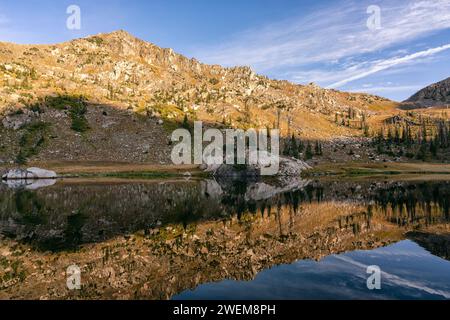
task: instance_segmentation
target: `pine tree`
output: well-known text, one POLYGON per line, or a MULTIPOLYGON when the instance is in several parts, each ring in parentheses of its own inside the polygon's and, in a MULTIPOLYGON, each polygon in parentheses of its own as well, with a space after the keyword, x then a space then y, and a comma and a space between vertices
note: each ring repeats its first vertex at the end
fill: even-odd
POLYGON ((182 128, 189 130, 190 130, 190 125, 189 120, 187 114, 185 114, 182 125, 182 128))
POLYGON ((302 140, 299 140, 298 145, 298 151, 299 153, 303 153, 303 152, 305 149, 304 142, 303 144, 302 140))
POLYGON ((377 137, 378 143, 380 143, 384 142, 384 130, 385 129, 381 128, 378 134, 378 139, 377 137))
POLYGON ((436 139, 431 138, 430 143, 430 152, 434 158, 435 157, 437 156, 438 145, 437 144, 437 137, 434 138, 436 139))
POLYGON ((290 155, 295 158, 298 158, 298 150, 297 141, 294 134, 292 134, 290 145, 290 155))
POLYGON ((315 148, 315 154, 319 156, 323 155, 322 154, 322 146, 320 142, 318 141, 316 141, 315 148))
POLYGON ((393 136, 392 129, 390 126, 388 129, 388 135, 387 139, 388 143, 392 143, 393 141, 393 136))
POLYGON ((292 155, 295 159, 299 159, 300 157, 299 153, 299 149, 295 140, 294 139, 294 144, 292 146, 292 155))
POLYGON ((421 127, 422 143, 427 143, 427 127, 425 122, 426 121, 422 119, 421 127))
POLYGON ((412 132, 410 127, 411 126, 407 125, 407 145, 409 146, 414 143, 412 136, 412 132))
POLYGON ((312 149, 310 142, 308 142, 305 153, 305 160, 309 160, 313 158, 313 154, 312 149))
POLYGON ((276 129, 280 129, 280 125, 281 113, 282 112, 280 108, 278 108, 277 111, 277 116, 276 129))
POLYGON ((450 122, 448 122, 446 126, 447 143, 447 147, 450 147, 450 122))
POLYGON ((284 141, 284 145, 283 152, 282 152, 284 156, 289 156, 291 153, 290 145, 290 141, 289 141, 285 139, 284 141))
POLYGON ((319 141, 316 141, 315 146, 315 154, 319 156, 323 155, 322 154, 322 149, 321 145, 319 141))
POLYGON ((444 122, 442 121, 440 121, 438 127, 438 135, 437 139, 440 147, 443 148, 447 148, 448 146, 448 137, 447 128, 444 122))
POLYGON ((400 141, 400 136, 399 129, 400 128, 396 127, 393 129, 395 130, 394 133, 395 131, 394 136, 394 141, 395 143, 399 143, 400 141))
POLYGON ((426 144, 424 144, 422 143, 420 147, 416 156, 417 159, 420 160, 425 161, 427 156, 427 151, 426 144))
POLYGON ((369 127, 365 122, 363 126, 364 135, 365 137, 369 137, 369 127))

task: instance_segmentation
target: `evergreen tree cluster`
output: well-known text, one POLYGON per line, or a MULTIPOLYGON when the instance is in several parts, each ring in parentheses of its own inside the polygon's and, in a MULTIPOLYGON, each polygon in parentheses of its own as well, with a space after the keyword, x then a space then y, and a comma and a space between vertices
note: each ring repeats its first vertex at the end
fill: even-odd
POLYGON ((320 141, 315 141, 314 145, 309 141, 305 143, 301 140, 296 138, 294 134, 284 142, 283 155, 292 157, 296 159, 301 159, 301 154, 303 154, 303 160, 308 160, 312 159, 314 155, 319 156, 323 155, 322 145, 320 141))
POLYGON ((445 152, 450 151, 450 122, 441 119, 436 121, 427 120, 420 118, 419 124, 412 125, 407 122, 400 124, 392 124, 387 127, 381 128, 375 141, 378 153, 383 153, 391 155, 395 155, 392 149, 396 147, 400 149, 397 155, 401 156, 405 155, 411 158, 415 157, 420 160, 425 160, 430 157, 434 159, 438 157, 439 152, 445 152))

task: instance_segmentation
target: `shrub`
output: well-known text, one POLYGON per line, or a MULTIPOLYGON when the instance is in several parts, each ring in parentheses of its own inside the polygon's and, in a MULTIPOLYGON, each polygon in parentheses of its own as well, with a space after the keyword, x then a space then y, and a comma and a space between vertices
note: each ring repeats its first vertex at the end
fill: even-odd
POLYGON ((209 80, 210 84, 215 85, 217 85, 219 82, 219 80, 215 78, 212 78, 209 80))
POLYGON ((78 96, 60 95, 56 97, 47 97, 46 102, 47 106, 59 110, 67 110, 72 120, 71 129, 81 133, 87 131, 89 128, 88 122, 85 116, 87 112, 87 104, 83 96, 78 96))
POLYGON ((94 36, 86 39, 88 42, 96 44, 97 46, 101 46, 99 45, 103 44, 104 40, 101 38, 97 36, 94 36))
POLYGON ((25 164, 28 158, 32 156, 37 155, 40 149, 45 142, 47 138, 50 125, 44 122, 35 122, 30 124, 29 124, 24 128, 24 132, 19 142, 20 149, 18 154, 16 157, 16 163, 21 164, 25 164))
POLYGON ((31 111, 39 113, 42 113, 42 109, 40 103, 33 103, 35 104, 28 105, 27 108, 31 111))

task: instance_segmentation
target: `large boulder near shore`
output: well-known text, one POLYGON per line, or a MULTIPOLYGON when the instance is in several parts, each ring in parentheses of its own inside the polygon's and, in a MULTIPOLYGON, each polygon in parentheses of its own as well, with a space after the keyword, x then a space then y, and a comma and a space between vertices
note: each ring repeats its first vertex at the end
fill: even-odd
POLYGON ((280 157, 280 168, 278 174, 278 176, 300 176, 302 172, 302 171, 307 170, 313 168, 305 162, 301 160, 290 158, 284 157, 280 157))
MULTIPOLYGON (((225 164, 217 165, 209 165, 203 164, 200 168, 206 172, 218 177, 246 178, 251 177, 259 177, 261 174, 261 169, 259 165, 229 165, 225 164)), ((301 175, 302 171, 312 168, 305 162, 300 160, 284 157, 279 157, 279 169, 275 176, 282 177, 288 176, 289 177, 296 177, 301 175)))
POLYGON ((2 176, 2 180, 24 180, 45 179, 54 179, 58 178, 56 172, 39 168, 36 168, 32 167, 34 168, 22 169, 12 169, 7 172, 2 176))

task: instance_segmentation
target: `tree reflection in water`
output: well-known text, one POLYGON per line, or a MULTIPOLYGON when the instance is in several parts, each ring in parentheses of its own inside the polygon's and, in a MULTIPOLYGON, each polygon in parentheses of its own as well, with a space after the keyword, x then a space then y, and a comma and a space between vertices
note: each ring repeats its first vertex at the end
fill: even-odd
MULTIPOLYGON (((278 264, 288 264, 300 259, 319 259, 332 254, 363 249, 375 249, 406 239, 414 240, 437 256, 448 259, 448 233, 450 185, 447 181, 414 182, 384 181, 333 181, 297 182, 290 187, 269 181, 224 181, 204 180, 198 181, 95 183, 83 184, 60 183, 43 189, 33 190, 0 188, 0 233, 3 238, 1 250, 11 250, 19 244, 32 249, 25 258, 19 254, 2 262, 6 265, 15 264, 15 272, 1 275, 4 279, 17 278, 15 286, 9 287, 9 280, 2 284, 10 291, 3 296, 9 298, 15 292, 35 292, 20 284, 34 273, 29 270, 48 268, 58 270, 75 261, 84 266, 91 276, 88 280, 91 286, 82 294, 105 298, 105 291, 99 289, 99 282, 118 288, 112 294, 126 293, 133 287, 139 297, 166 299, 184 290, 202 283, 227 279, 252 280, 258 272, 278 264)), ((69 296, 55 275, 53 282, 63 297, 69 296)))

